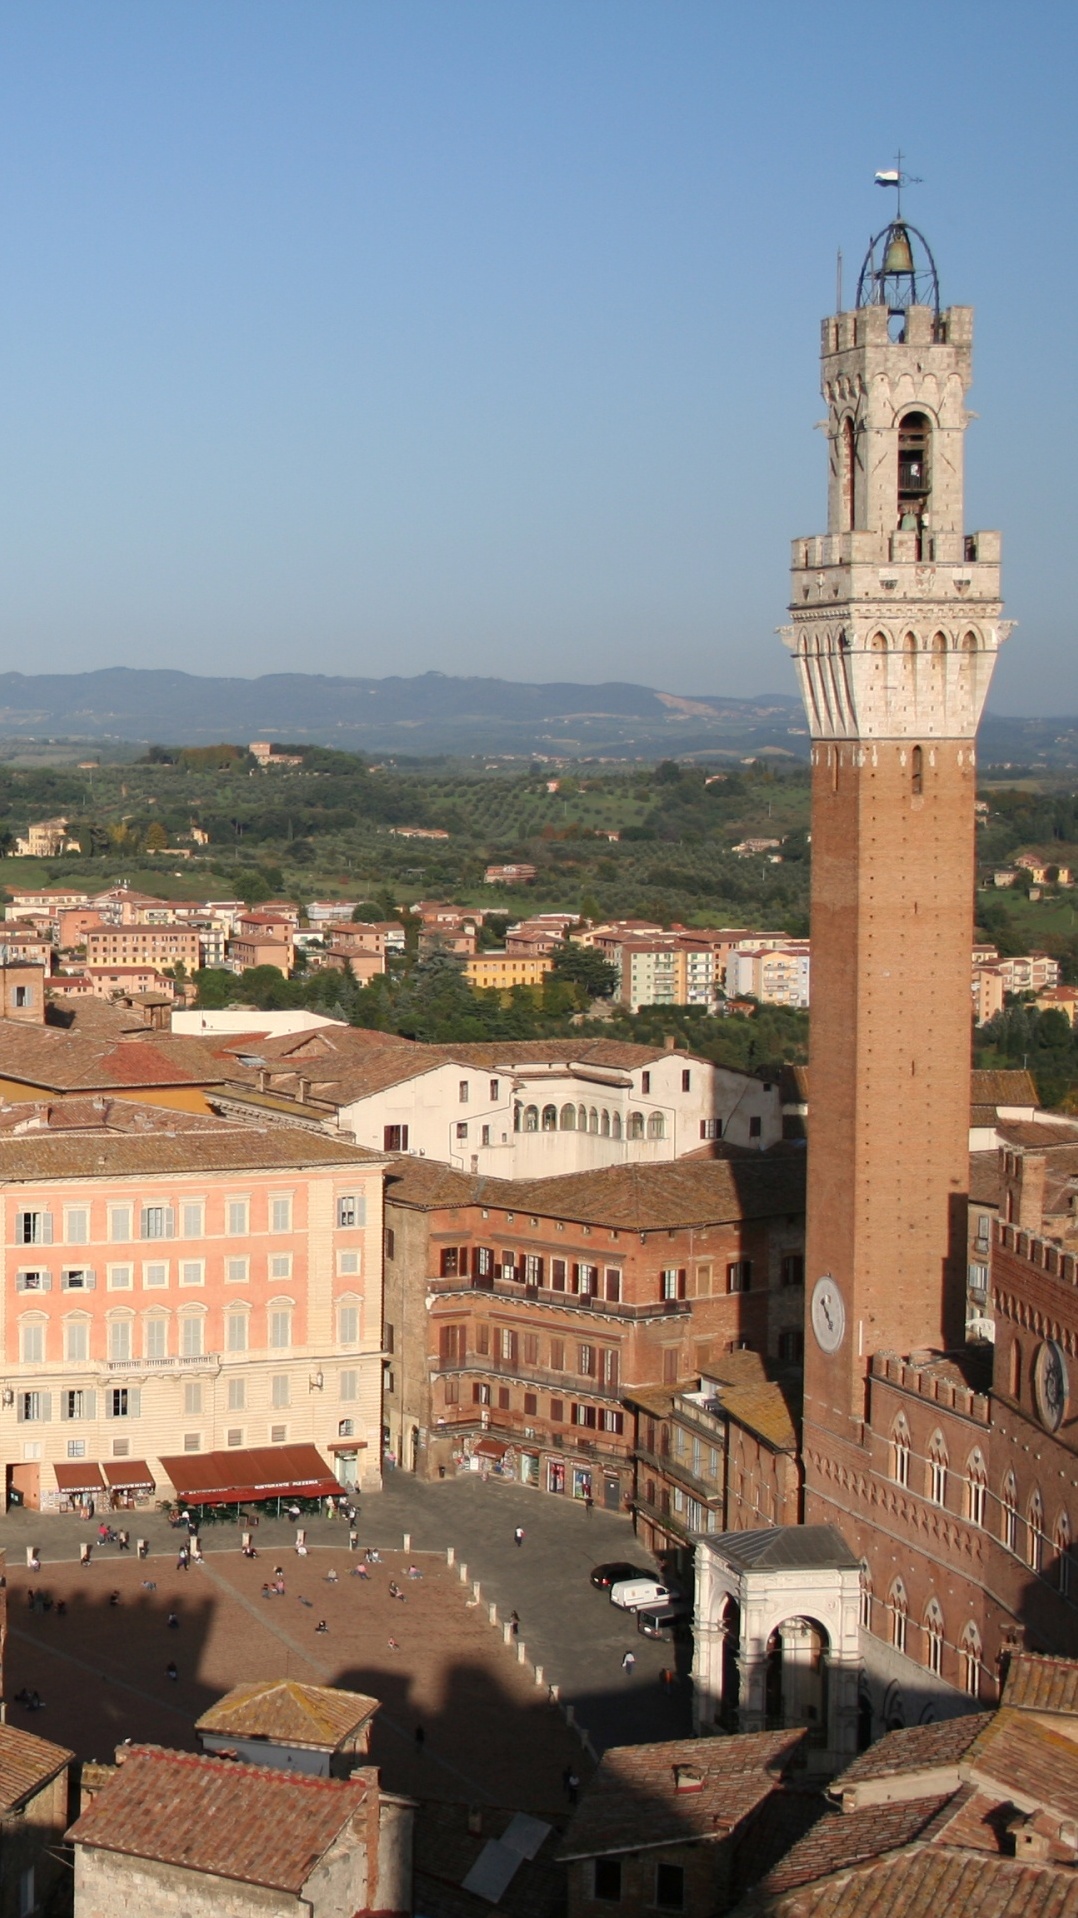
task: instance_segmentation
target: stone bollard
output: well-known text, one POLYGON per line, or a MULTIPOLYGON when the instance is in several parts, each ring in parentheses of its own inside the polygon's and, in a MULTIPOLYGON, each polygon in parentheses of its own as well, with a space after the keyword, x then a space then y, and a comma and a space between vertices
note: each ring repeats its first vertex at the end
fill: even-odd
POLYGON ((491 1602, 488 1608, 489 1623, 493 1626, 497 1626, 498 1622, 498 1615, 496 1603, 491 1602))
POLYGON ((447 1566, 451 1568, 454 1564, 455 1560, 455 1548, 450 1544, 446 1549, 446 1558, 447 1566))
POLYGON ((542 1687, 544 1683, 544 1671, 541 1665, 534 1666, 534 1681, 537 1687, 542 1687))
POLYGON ((462 1562, 458 1567, 460 1582, 465 1585, 468 1581, 468 1569, 466 1564, 462 1562))
POLYGON ((522 1641, 517 1641, 517 1656, 518 1662, 522 1664, 527 1662, 526 1647, 522 1641))
POLYGON ((136 1540, 136 1551, 138 1559, 143 1560, 148 1556, 149 1548, 149 1543, 147 1539, 141 1537, 136 1540))
POLYGON ((513 1641, 513 1629, 511 1621, 507 1621, 503 1625, 502 1631, 503 1641, 506 1645, 510 1645, 513 1641))
POLYGON ((575 1726, 575 1709, 572 1703, 567 1703, 564 1708, 566 1722, 569 1727, 575 1726))
POLYGON ((25 1548, 26 1552, 26 1566, 28 1570, 40 1570, 40 1562, 38 1548, 36 1545, 30 1545, 25 1548))
POLYGON ((481 1583, 477 1580, 472 1582, 472 1589, 473 1599, 477 1604, 481 1599, 481 1583))
POLYGON ((411 1551, 411 1533, 406 1531, 403 1535, 403 1552, 407 1554, 411 1551))
POLYGON ((548 1697, 551 1703, 557 1705, 560 1703, 560 1688, 556 1683, 551 1683, 548 1688, 548 1697))
POLYGON ((79 1549, 79 1556, 80 1564, 84 1565, 88 1565, 90 1561, 91 1546, 87 1541, 81 1541, 79 1549))
POLYGON ((241 1549, 247 1550, 251 1546, 253 1534, 249 1531, 244 1531, 241 1536, 241 1549))

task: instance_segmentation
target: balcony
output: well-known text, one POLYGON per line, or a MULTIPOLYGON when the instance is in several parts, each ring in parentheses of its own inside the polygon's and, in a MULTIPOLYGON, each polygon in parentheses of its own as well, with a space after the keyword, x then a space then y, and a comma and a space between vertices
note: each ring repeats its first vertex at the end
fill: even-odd
POLYGON ((427 1280, 427 1291, 435 1297, 472 1297, 478 1294, 521 1305, 604 1316, 627 1322, 690 1316, 692 1300, 653 1300, 640 1303, 607 1300, 598 1296, 565 1292, 545 1286, 536 1287, 492 1277, 476 1278, 437 1276, 427 1280))
POLYGON ((209 1372, 217 1375, 221 1368, 221 1355, 210 1353, 193 1357, 136 1358, 100 1361, 88 1368, 96 1371, 102 1376, 156 1375, 166 1373, 209 1372))

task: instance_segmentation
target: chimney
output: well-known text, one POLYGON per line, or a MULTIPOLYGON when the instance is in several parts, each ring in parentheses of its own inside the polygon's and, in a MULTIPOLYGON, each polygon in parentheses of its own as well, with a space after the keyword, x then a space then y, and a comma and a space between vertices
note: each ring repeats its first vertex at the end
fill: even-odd
POLYGON ((704 1782, 702 1773, 697 1767, 682 1764, 673 1766, 675 1789, 679 1793, 694 1793, 702 1791, 704 1782))
POLYGON ((297 1095, 300 1102, 306 1102, 310 1094, 311 1084, 310 1080, 300 1075, 297 1082, 297 1095))

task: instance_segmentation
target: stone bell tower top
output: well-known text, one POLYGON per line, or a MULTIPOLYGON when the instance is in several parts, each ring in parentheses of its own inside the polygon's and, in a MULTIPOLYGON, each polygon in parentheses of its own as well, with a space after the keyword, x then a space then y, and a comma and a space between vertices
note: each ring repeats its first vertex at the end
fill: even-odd
POLYGON ((998 533, 965 533, 963 515, 965 400, 972 377, 972 308, 940 308, 936 266, 923 235, 898 215, 871 243, 859 278, 857 307, 828 317, 822 325, 821 378, 829 459, 827 534, 793 541, 791 616, 783 637, 796 657, 811 732, 816 739, 974 738, 999 645, 1009 630, 1001 619, 998 533))

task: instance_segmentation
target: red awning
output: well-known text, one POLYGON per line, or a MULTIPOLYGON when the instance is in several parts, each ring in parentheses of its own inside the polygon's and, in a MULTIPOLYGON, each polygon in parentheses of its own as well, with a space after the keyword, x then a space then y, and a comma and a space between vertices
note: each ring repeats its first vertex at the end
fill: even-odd
POLYGON ((154 1491, 155 1481, 147 1463, 141 1460, 105 1461, 102 1467, 108 1489, 118 1491, 154 1491))
POLYGON ((506 1443, 492 1438, 481 1438, 473 1448, 474 1455, 499 1460, 504 1457, 508 1448, 506 1443))
POLYGON ((81 1494, 94 1495, 105 1491, 106 1485, 100 1466, 94 1462, 56 1462, 53 1467, 58 1490, 65 1495, 81 1494))
POLYGON ((248 1503, 284 1496, 320 1497, 340 1494, 342 1488, 313 1444, 297 1444, 272 1447, 228 1450, 196 1455, 182 1455, 159 1459, 160 1466, 181 1500, 192 1503, 248 1503))

